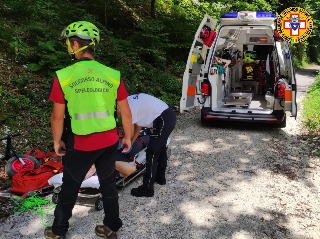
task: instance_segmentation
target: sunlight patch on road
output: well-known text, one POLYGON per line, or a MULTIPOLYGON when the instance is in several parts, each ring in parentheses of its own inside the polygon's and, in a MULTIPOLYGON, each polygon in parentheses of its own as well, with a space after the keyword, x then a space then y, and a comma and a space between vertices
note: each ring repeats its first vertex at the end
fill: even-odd
POLYGON ((250 163, 250 160, 247 158, 238 158, 238 160, 242 163, 250 163))
POLYGON ((210 204, 205 203, 201 202, 188 201, 186 202, 182 202, 179 207, 180 209, 189 220, 194 224, 198 226, 204 226, 211 227, 214 220, 214 217, 216 210, 212 208, 210 204))
POLYGON ((160 217, 159 220, 160 222, 166 224, 170 224, 172 221, 172 216, 166 215, 164 215, 160 217))

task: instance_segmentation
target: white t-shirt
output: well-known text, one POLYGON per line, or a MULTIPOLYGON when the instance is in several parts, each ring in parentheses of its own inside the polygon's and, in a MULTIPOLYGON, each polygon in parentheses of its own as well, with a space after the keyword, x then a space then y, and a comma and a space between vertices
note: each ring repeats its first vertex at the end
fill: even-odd
POLYGON ((140 93, 140 94, 131 95, 127 97, 132 116, 132 123, 142 127, 152 128, 153 126, 153 121, 165 110, 170 107, 166 104, 166 103, 159 99, 150 95, 144 93, 140 93))

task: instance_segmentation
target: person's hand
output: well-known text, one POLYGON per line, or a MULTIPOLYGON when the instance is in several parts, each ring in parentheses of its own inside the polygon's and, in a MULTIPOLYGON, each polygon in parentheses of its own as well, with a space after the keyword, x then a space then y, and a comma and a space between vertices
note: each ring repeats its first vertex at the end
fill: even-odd
POLYGON ((122 153, 128 153, 129 149, 131 151, 132 144, 131 143, 131 139, 129 138, 124 137, 121 142, 121 147, 122 149, 124 145, 127 146, 123 149, 122 153))
POLYGON ((132 149, 132 144, 130 148, 127 152, 122 152, 125 154, 129 154, 130 153, 132 149))
POLYGON ((54 142, 54 147, 55 153, 59 156, 64 156, 65 154, 66 149, 65 144, 64 142, 60 140, 60 142, 54 142))

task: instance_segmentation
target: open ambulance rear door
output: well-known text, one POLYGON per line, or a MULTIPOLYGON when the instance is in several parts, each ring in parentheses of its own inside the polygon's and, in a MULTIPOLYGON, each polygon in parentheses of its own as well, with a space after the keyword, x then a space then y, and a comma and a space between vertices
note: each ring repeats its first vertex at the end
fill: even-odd
MULTIPOLYGON (((291 67, 291 72, 292 78, 291 87, 292 91, 291 96, 291 116, 296 118, 297 116, 297 104, 296 100, 297 92, 297 84, 295 70, 294 65, 293 56, 290 44, 287 42, 286 42, 288 53, 286 57, 288 60, 291 67)), ((290 99, 287 100, 290 101, 290 99)), ((289 109, 290 111, 290 106, 289 109)))
POLYGON ((283 42, 276 42, 276 46, 279 57, 279 61, 280 69, 281 74, 287 76, 285 77, 290 79, 290 88, 285 90, 285 103, 284 108, 285 106, 285 111, 290 111, 292 117, 296 117, 297 115, 297 109, 296 96, 297 92, 296 79, 294 64, 292 56, 292 53, 290 44, 286 41, 281 41, 283 42))
POLYGON ((183 79, 182 95, 180 103, 180 111, 181 113, 190 108, 199 105, 199 101, 201 100, 201 94, 200 87, 204 77, 204 68, 207 56, 208 49, 212 46, 216 36, 216 34, 214 31, 217 21, 208 15, 206 15, 202 21, 196 33, 190 50, 186 67, 184 74, 183 79))

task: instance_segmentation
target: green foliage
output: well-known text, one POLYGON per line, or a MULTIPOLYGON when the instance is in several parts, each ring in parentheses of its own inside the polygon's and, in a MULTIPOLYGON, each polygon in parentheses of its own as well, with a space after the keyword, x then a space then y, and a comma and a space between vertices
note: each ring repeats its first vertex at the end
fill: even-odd
POLYGON ((168 38, 168 34, 164 30, 165 26, 157 20, 152 18, 147 18, 142 22, 138 22, 137 27, 138 31, 133 35, 133 43, 137 52, 141 59, 150 63, 156 66, 160 69, 165 69, 166 63, 165 50, 169 41, 168 38))
POLYGON ((310 87, 310 89, 306 96, 306 99, 303 100, 304 109, 303 113, 304 123, 310 133, 313 133, 320 132, 320 110, 319 112, 320 106, 320 72, 316 78, 316 80, 310 87))
POLYGON ((41 69, 41 66, 38 64, 32 63, 28 65, 27 68, 29 71, 37 71, 41 69))
POLYGON ((26 75, 20 78, 15 78, 11 80, 11 81, 15 83, 18 89, 22 90, 26 87, 33 81, 35 80, 31 77, 26 75))

